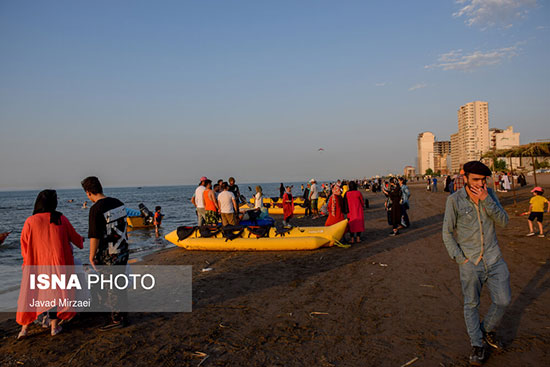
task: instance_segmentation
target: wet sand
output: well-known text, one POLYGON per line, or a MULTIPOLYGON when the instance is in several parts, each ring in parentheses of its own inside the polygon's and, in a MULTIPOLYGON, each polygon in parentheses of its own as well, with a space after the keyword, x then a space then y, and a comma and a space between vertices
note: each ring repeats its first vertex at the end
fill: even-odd
MULTIPOLYGON (((13 319, 0 322, 0 366, 55 366, 59 365, 146 366, 400 366, 416 358, 411 366, 466 366, 470 348, 462 314, 462 299, 457 266, 448 256, 441 239, 441 226, 447 192, 428 193, 423 184, 411 184, 411 227, 396 237, 388 237, 391 230, 386 221, 382 194, 365 193, 371 204, 366 213, 366 231, 362 236, 363 241, 348 249, 334 247, 308 252, 190 252, 178 248, 161 251, 147 258, 144 263, 193 265, 193 312, 176 314, 131 314, 131 326, 102 334, 96 328, 107 321, 107 317, 82 314, 66 326, 62 334, 54 337, 36 325, 31 328, 31 336, 23 341, 15 342, 19 327, 13 319), (209 272, 200 272, 205 267, 214 268, 209 272)), ((532 184, 517 191, 518 204, 514 207, 512 193, 498 193, 511 218, 508 227, 498 231, 500 245, 511 273, 512 301, 499 331, 506 345, 505 351, 492 354, 486 366, 544 366, 550 359, 550 238, 525 237, 528 228, 526 219, 518 215, 527 210, 532 184)), ((295 219, 294 224, 321 225, 325 220, 295 219)), ((487 310, 490 300, 485 288, 482 299, 482 314, 487 310)), ((550 177, 542 176, 539 181, 549 194, 550 177)))

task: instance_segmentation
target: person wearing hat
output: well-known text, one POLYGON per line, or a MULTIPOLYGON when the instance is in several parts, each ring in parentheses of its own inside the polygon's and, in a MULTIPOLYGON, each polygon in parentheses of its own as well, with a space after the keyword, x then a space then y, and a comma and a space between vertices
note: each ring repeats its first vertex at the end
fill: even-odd
POLYGON ((205 183, 207 179, 204 175, 200 180, 198 187, 197 187, 193 196, 191 199, 192 204, 196 207, 196 211, 198 222, 198 226, 202 226, 206 220, 206 213, 204 199, 205 183))
POLYGON ((459 266, 459 272, 464 300, 464 317, 472 348, 469 359, 471 365, 481 365, 486 357, 485 344, 497 349, 502 348, 496 337, 495 330, 511 300, 510 275, 507 265, 502 256, 497 239, 495 225, 506 226, 509 218, 492 189, 487 188, 486 178, 493 174, 488 167, 479 161, 472 161, 464 164, 464 174, 465 186, 447 198, 442 234, 445 246, 450 256, 459 266), (485 284, 489 287, 492 303, 482 322, 480 322, 479 307, 482 288, 485 284))
POLYGON ((540 187, 536 187, 531 190, 533 196, 530 200, 529 209, 527 213, 529 214, 528 221, 529 228, 530 232, 526 236, 534 236, 535 234, 533 226, 533 222, 536 218, 539 229, 539 233, 538 237, 545 237, 543 230, 543 223, 544 204, 548 202, 548 208, 547 212, 550 212, 550 204, 548 200, 543 196, 544 190, 540 187))

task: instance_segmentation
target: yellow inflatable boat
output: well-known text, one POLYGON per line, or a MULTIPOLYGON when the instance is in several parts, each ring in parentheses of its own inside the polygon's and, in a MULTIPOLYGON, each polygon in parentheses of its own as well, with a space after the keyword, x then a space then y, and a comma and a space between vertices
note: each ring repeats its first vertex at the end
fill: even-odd
POLYGON ((273 227, 259 237, 257 233, 255 234, 254 230, 247 227, 241 228, 242 232, 238 233, 238 237, 231 240, 225 237, 221 231, 209 237, 202 237, 198 229, 191 227, 180 227, 180 231, 186 230, 190 231, 186 238, 180 240, 180 236, 178 236, 178 230, 173 231, 165 236, 166 240, 180 247, 190 250, 225 251, 281 251, 304 250, 313 250, 322 247, 328 247, 334 245, 335 241, 340 241, 346 230, 348 221, 344 220, 331 226, 325 227, 295 227, 281 234, 273 227))
MULTIPOLYGON (((263 198, 264 204, 269 204, 268 213, 275 215, 283 215, 282 198, 275 202, 270 198, 263 198)), ((297 198, 294 202, 294 210, 293 215, 304 215, 306 208, 301 206, 304 202, 302 198, 297 198)), ((318 197, 318 210, 326 203, 326 198, 322 197, 318 197)), ((254 198, 250 199, 250 201, 253 205, 254 201, 254 198)), ((243 204, 240 208, 247 205, 248 204, 243 204)))

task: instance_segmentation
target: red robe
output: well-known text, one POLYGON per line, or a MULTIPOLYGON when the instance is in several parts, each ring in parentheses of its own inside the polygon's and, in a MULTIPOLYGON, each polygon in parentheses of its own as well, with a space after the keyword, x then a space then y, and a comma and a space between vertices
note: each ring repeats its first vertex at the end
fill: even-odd
POLYGON ((284 220, 286 221, 292 217, 293 215, 294 210, 294 206, 293 197, 287 193, 286 192, 283 196, 283 210, 284 220))
POLYGON ((327 205, 328 213, 328 217, 325 223, 325 226, 329 226, 339 222, 345 219, 342 209, 343 203, 341 195, 334 195, 334 194, 330 196, 327 205))
POLYGON ((347 192, 345 196, 348 206, 349 231, 353 233, 357 233, 365 231, 364 220, 364 214, 363 210, 364 206, 364 201, 361 193, 357 190, 353 190, 347 192))
MULTIPOLYGON (((70 244, 71 242, 82 250, 83 246, 83 237, 78 234, 65 216, 61 215, 61 226, 50 222, 50 213, 41 213, 30 216, 25 222, 21 235, 21 252, 23 259, 23 275, 18 304, 19 310, 21 304, 29 304, 33 298, 38 299, 50 296, 52 291, 41 291, 38 289, 32 290, 28 288, 29 283, 24 274, 29 274, 27 266, 43 265, 48 266, 57 266, 74 265, 74 261, 72 249, 70 244)), ((26 325, 32 323, 43 312, 48 309, 37 308, 32 312, 17 312, 16 321, 21 325, 26 325)), ((76 314, 70 310, 58 308, 58 317, 62 319, 69 319, 76 314)), ((67 295, 66 291, 57 290, 61 298, 67 295)))

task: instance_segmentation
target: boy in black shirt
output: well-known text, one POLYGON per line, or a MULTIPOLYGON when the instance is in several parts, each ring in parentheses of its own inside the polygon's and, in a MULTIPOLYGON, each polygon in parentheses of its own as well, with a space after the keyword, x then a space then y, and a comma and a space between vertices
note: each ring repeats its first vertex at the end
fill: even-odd
MULTIPOLYGON (((118 273, 124 273, 129 255, 126 227, 126 210, 123 203, 118 199, 107 197, 103 194, 102 186, 98 178, 92 176, 84 179, 81 184, 88 198, 94 203, 89 212, 89 229, 88 236, 90 240, 90 253, 89 260, 91 265, 117 265, 111 272, 114 276, 118 273)), ((126 326, 127 321, 127 313, 118 311, 127 303, 127 296, 126 291, 108 291, 108 302, 111 309, 112 322, 99 329, 103 331, 126 326)))

